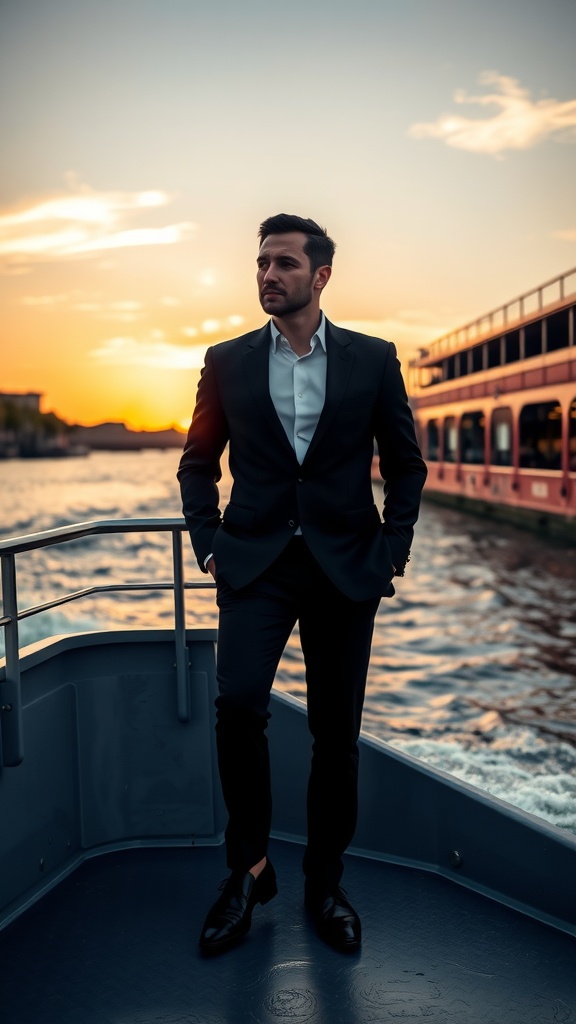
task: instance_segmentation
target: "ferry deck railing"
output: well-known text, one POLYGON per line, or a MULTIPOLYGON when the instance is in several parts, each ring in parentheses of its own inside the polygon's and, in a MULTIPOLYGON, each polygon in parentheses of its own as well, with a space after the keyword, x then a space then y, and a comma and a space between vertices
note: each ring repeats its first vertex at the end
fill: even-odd
POLYGON ((173 590, 177 701, 177 712, 180 722, 190 721, 189 659, 186 638, 185 589, 214 589, 215 582, 185 581, 183 564, 182 533, 186 528, 185 520, 172 518, 140 519, 135 518, 86 522, 53 529, 26 536, 10 538, 0 541, 0 555, 3 605, 0 623, 4 630, 5 642, 5 679, 0 685, 0 715, 3 762, 4 767, 19 765, 23 760, 22 705, 18 624, 21 620, 87 596, 112 592, 173 590), (169 532, 172 537, 172 580, 146 583, 128 583, 96 585, 62 595, 47 602, 22 609, 18 609, 16 555, 38 549, 57 545, 82 538, 108 534, 137 532, 169 532))
POLYGON ((521 321, 525 316, 542 313, 544 309, 556 302, 563 302, 576 292, 576 266, 569 270, 516 297, 508 302, 456 329, 447 333, 423 348, 421 358, 427 361, 447 355, 463 346, 467 346, 471 341, 475 341, 497 329, 505 329, 515 320, 521 321), (552 299, 545 295, 553 288, 557 297, 552 299))

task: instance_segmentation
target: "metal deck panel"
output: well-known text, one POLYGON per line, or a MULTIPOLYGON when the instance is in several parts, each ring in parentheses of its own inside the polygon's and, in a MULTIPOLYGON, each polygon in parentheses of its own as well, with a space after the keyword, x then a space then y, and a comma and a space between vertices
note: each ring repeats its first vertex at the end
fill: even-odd
POLYGON ((264 908, 256 907, 251 933, 242 944, 217 958, 205 959, 198 953, 197 938, 206 912, 226 871, 222 848, 132 849, 92 858, 0 934, 0 1019, 3 1024, 283 1024, 379 1024, 384 1021, 425 1019, 449 1024, 539 1024, 576 1022, 576 940, 439 877, 416 870, 348 856, 344 882, 362 918, 364 941, 359 954, 339 954, 323 944, 308 924, 302 902, 301 846, 276 840, 269 849, 278 874, 279 896, 264 908))

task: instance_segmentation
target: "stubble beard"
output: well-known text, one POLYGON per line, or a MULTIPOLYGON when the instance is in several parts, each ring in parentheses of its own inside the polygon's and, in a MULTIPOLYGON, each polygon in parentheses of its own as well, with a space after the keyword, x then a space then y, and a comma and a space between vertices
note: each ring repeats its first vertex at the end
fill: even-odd
POLYGON ((306 287, 291 297, 278 295, 269 302, 266 295, 260 294, 260 302, 265 312, 273 316, 282 317, 299 312, 309 306, 312 301, 313 295, 312 287, 306 287))

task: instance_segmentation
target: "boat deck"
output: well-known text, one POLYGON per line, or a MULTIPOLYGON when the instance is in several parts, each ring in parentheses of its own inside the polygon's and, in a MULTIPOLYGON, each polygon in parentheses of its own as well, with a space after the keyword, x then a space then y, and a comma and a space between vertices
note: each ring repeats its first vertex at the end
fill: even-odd
POLYGON ((323 944, 308 925, 302 903, 301 846, 274 839, 270 851, 279 878, 279 896, 269 904, 255 909, 251 933, 242 944, 214 959, 201 957, 196 941, 206 912, 225 873, 223 850, 205 847, 125 850, 90 859, 0 934, 0 1018, 3 1024, 286 1024, 358 1024, 420 1019, 457 1024, 539 1024, 576 1022, 576 940, 435 875, 348 855, 344 882, 363 920, 364 945, 357 954, 339 954, 323 944))

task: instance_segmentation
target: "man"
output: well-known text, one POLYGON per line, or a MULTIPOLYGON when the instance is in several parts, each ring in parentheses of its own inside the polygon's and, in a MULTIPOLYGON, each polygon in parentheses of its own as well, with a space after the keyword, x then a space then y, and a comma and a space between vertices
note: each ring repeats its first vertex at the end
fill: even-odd
POLYGON ((260 303, 271 319, 265 327, 208 349, 201 376, 194 414, 178 472, 186 521, 200 567, 215 577, 219 610, 217 732, 219 770, 228 816, 226 843, 230 876, 205 921, 199 944, 206 954, 226 949, 248 932, 254 907, 276 895, 276 877, 266 853, 271 819, 271 789, 266 730, 270 690, 283 649, 297 621, 306 667, 308 724, 314 741, 307 802, 308 834, 304 858, 305 902, 321 937, 338 950, 357 949, 361 941, 361 921, 340 887, 343 854, 354 835, 357 813, 358 740, 374 620, 381 596, 393 596, 392 577, 404 575, 426 473, 393 344, 338 328, 327 321, 320 309, 321 294, 330 277, 335 246, 325 230, 309 219, 279 213, 260 225, 257 276, 260 303), (229 503, 221 514, 219 507, 220 460, 227 443, 233 484, 229 503), (384 521, 374 503, 370 471, 376 442, 385 494, 384 521))

